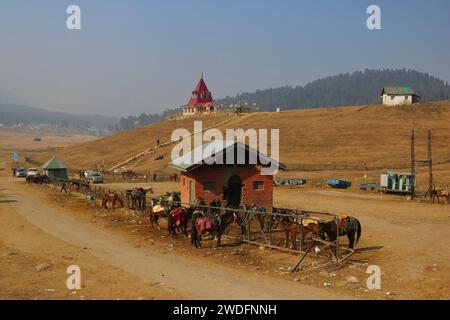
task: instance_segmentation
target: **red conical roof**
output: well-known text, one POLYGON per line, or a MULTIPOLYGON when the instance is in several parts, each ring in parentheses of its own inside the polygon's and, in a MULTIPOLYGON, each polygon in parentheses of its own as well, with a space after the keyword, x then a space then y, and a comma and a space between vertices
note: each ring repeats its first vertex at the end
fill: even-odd
POLYGON ((212 96, 206 85, 206 84, 203 79, 203 75, 202 75, 197 85, 192 93, 192 95, 186 106, 191 106, 200 107, 210 103, 213 102, 212 96))

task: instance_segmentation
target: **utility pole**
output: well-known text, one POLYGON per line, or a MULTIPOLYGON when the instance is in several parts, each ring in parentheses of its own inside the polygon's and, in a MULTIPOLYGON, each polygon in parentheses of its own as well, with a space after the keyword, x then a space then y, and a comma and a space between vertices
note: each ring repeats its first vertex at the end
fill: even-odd
POLYGON ((424 166, 428 165, 429 175, 429 186, 427 191, 424 197, 430 196, 431 198, 434 187, 433 182, 433 173, 432 150, 432 134, 431 129, 429 129, 427 139, 428 155, 427 159, 420 160, 416 160, 415 155, 415 132, 413 129, 411 136, 411 171, 412 179, 411 194, 411 198, 414 199, 416 194, 416 165, 424 166))
POLYGON ((415 198, 415 186, 416 182, 415 173, 415 167, 416 163, 415 158, 415 132, 413 128, 411 136, 411 174, 412 178, 411 193, 411 199, 414 200, 415 198))
POLYGON ((428 155, 429 173, 429 192, 431 193, 433 186, 433 176, 432 165, 433 167, 432 160, 432 134, 430 128, 428 131, 428 136, 427 140, 428 146, 428 155))

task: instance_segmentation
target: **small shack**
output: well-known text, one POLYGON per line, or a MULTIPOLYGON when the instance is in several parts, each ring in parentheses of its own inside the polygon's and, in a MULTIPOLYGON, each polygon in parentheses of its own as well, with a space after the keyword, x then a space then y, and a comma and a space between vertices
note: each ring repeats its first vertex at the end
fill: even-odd
POLYGON ((413 89, 409 87, 384 87, 381 94, 382 104, 391 106, 400 105, 410 105, 416 103, 420 101, 421 97, 415 93, 413 89))
POLYGON ((59 159, 55 157, 52 157, 49 161, 42 166, 42 168, 50 180, 67 180, 68 178, 68 172, 67 174, 68 169, 65 163, 59 159))
POLYGON ((413 183, 413 175, 408 172, 388 172, 380 175, 380 192, 390 193, 407 194, 411 192, 411 188, 413 183))
POLYGON ((181 201, 183 205, 192 205, 196 199, 202 199, 208 204, 214 200, 226 201, 228 206, 252 205, 256 204, 262 206, 270 212, 273 208, 273 175, 264 175, 261 171, 262 167, 275 166, 285 171, 286 166, 239 141, 214 140, 170 162, 169 166, 180 171, 181 195, 181 201), (245 154, 245 161, 237 161, 238 153, 245 154), (249 161, 250 156, 257 159, 256 163, 249 161), (206 150, 214 150, 208 157, 206 150), (222 159, 224 161, 216 161, 222 159))

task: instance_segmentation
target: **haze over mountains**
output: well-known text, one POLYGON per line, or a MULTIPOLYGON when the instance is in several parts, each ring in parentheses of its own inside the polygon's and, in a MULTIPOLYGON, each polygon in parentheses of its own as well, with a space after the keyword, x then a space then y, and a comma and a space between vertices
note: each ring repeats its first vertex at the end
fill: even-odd
POLYGON ((105 129, 117 123, 119 119, 112 117, 97 115, 76 115, 53 111, 21 105, 13 104, 4 104, 0 103, 0 122, 4 125, 14 125, 18 124, 29 125, 41 125, 43 124, 55 126, 63 128, 80 129, 86 129, 90 128, 105 129))
MULTIPOLYGON (((278 107, 285 109, 296 109, 368 104, 375 104, 380 102, 380 94, 383 86, 411 86, 425 101, 438 100, 450 100, 450 87, 447 82, 427 74, 413 70, 393 70, 389 69, 381 70, 367 70, 337 75, 319 79, 302 86, 293 87, 287 86, 262 90, 251 93, 242 93, 232 97, 227 97, 216 101, 226 106, 235 103, 246 102, 250 105, 255 103, 260 111, 273 111, 278 107)), ((83 130, 91 128, 117 130, 127 130, 160 121, 167 113, 175 110, 168 110, 162 114, 142 114, 138 116, 130 116, 119 119, 114 117, 99 115, 77 115, 45 110, 29 106, 25 101, 4 90, 0 89, 0 124, 7 125, 14 125, 18 124, 31 125, 46 124, 62 128, 69 128, 83 130)))

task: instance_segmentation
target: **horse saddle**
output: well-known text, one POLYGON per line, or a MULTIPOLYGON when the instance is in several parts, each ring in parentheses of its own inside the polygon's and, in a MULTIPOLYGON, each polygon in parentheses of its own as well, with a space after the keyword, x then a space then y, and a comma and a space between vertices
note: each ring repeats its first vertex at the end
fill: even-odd
POLYGON ((171 212, 171 214, 172 218, 175 223, 176 226, 179 226, 181 223, 181 217, 184 213, 184 210, 180 209, 177 209, 171 212))
POLYGON ((157 213, 165 211, 165 208, 163 206, 159 205, 154 205, 152 209, 154 213, 157 213))
POLYGON ((144 196, 144 194, 143 190, 139 189, 134 189, 133 191, 132 189, 131 196, 134 198, 139 198, 144 196))

